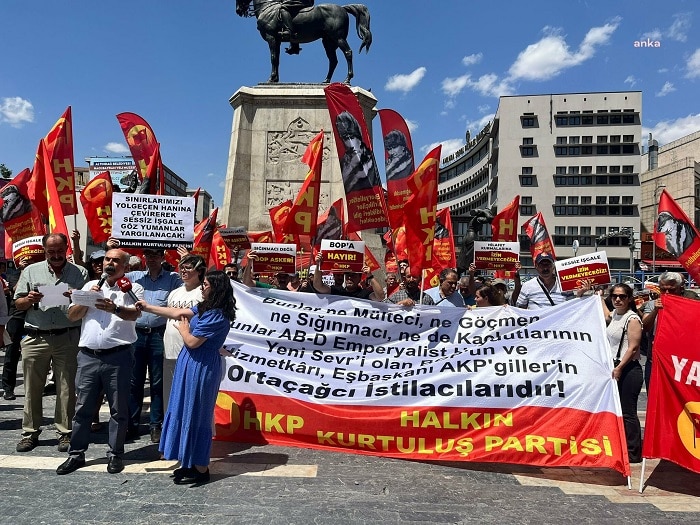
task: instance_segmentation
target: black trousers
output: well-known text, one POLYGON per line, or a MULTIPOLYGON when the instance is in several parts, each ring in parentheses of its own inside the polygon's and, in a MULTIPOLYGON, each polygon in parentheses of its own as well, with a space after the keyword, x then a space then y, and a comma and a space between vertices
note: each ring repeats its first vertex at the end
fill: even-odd
POLYGON ((6 346, 3 366, 2 381, 3 391, 14 390, 16 386, 17 370, 21 355, 21 348, 20 343, 22 338, 25 334, 24 329, 24 317, 18 318, 12 317, 7 321, 6 330, 12 341, 12 344, 6 346))
POLYGON ((641 462, 642 443, 641 426, 637 411, 638 400, 641 390, 643 382, 643 373, 641 365, 638 361, 632 361, 625 366, 617 383, 620 399, 628 452, 630 462, 641 462))

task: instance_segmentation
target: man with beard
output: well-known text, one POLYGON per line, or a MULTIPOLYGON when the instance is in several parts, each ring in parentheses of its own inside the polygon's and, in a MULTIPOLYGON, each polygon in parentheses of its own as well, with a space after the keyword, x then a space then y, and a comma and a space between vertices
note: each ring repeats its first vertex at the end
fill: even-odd
POLYGON ((26 337, 22 340, 21 347, 25 392, 22 438, 16 448, 18 452, 28 452, 37 446, 43 415, 42 396, 49 370, 53 370, 56 392, 56 405, 54 419, 58 436, 58 450, 64 452, 68 450, 75 406, 75 384, 80 322, 69 319, 67 315, 68 306, 45 306, 40 304, 43 296, 38 290, 38 286, 67 284, 69 289, 81 289, 85 283, 87 274, 86 269, 68 262, 66 258, 68 239, 61 233, 45 235, 42 239, 46 260, 29 265, 22 271, 16 287, 15 305, 18 310, 26 311, 25 326, 26 337))
POLYGON ((522 285, 516 304, 517 307, 531 310, 543 308, 560 304, 575 297, 574 292, 563 292, 556 273, 554 265, 554 259, 551 254, 543 252, 537 255, 535 262, 535 268, 538 274, 537 278, 531 279, 522 285))
POLYGON ((85 453, 88 448, 93 417, 101 402, 103 390, 105 392, 110 410, 107 471, 112 474, 120 472, 124 469, 122 458, 129 419, 129 402, 133 345, 137 338, 135 320, 140 317, 140 312, 134 305, 134 298, 143 299, 144 289, 138 284, 133 282, 130 294, 122 290, 119 283, 128 268, 129 254, 120 249, 110 249, 104 257, 104 271, 109 276, 105 279, 89 281, 82 290, 102 293, 102 297, 95 300, 95 306, 71 305, 67 317, 74 321, 82 320, 82 329, 79 342, 78 369, 76 380, 77 404, 73 421, 73 431, 68 452, 69 458, 57 468, 57 475, 67 474, 85 465, 85 453))
POLYGON ((414 306, 415 304, 434 305, 436 301, 426 293, 423 294, 421 299, 420 278, 420 272, 417 276, 412 272, 410 266, 405 267, 403 286, 384 301, 389 302, 403 306, 414 306))
POLYGON ((365 266, 362 273, 354 272, 345 272, 343 275, 344 279, 343 286, 329 286, 323 282, 321 269, 322 255, 320 251, 316 259, 316 270, 313 276, 313 288, 320 294, 328 294, 365 299, 376 301, 382 301, 385 297, 383 288, 380 283, 369 274, 369 268, 365 266), (370 288, 362 288, 360 285, 363 275, 367 275, 370 280, 370 288))

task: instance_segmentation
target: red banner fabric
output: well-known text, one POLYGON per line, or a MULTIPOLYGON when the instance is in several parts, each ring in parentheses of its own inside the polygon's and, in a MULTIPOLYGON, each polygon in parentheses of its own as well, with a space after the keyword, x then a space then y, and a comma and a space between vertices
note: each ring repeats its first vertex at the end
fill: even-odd
POLYGON ((540 253, 547 253, 556 259, 553 246, 541 212, 538 212, 535 216, 531 217, 524 225, 525 231, 530 240, 530 250, 533 262, 540 253))
POLYGON ((208 268, 210 264, 210 256, 214 233, 217 229, 217 225, 216 223, 218 212, 218 208, 216 208, 211 212, 210 216, 204 219, 196 226, 194 231, 195 235, 192 252, 193 255, 200 255, 205 261, 208 268))
POLYGON ((663 308, 659 312, 654 342, 652 375, 649 393, 642 455, 646 458, 663 458, 700 474, 700 334, 695 323, 700 316, 700 302, 664 293, 662 297, 663 308))
POLYGON ((517 228, 519 209, 519 200, 520 196, 516 195, 513 201, 496 214, 491 224, 492 228, 492 241, 517 241, 517 236, 518 232, 517 228))
POLYGON ((410 268, 415 275, 421 270, 431 268, 433 259, 433 242, 434 238, 437 208, 437 181, 441 150, 441 144, 428 154, 408 180, 408 186, 411 192, 411 196, 403 208, 404 217, 403 221, 406 233, 406 243, 410 268))
POLYGON ((454 241, 450 211, 449 207, 441 209, 437 212, 434 230, 433 249, 433 263, 432 268, 426 270, 423 281, 423 289, 431 288, 439 285, 439 274, 443 269, 456 267, 456 259, 454 241))
POLYGON ((3 187, 0 196, 2 200, 2 208, 0 215, 7 235, 15 242, 29 237, 45 235, 45 228, 39 210, 34 206, 29 193, 29 188, 34 186, 33 175, 28 168, 22 171, 3 187))
POLYGON ((113 186, 109 172, 103 172, 89 181, 85 187, 81 192, 80 199, 85 215, 88 227, 94 242, 98 244, 107 241, 111 235, 112 227, 112 214, 111 210, 112 202, 113 186))
POLYGON ((658 208, 658 215, 655 225, 654 240, 658 247, 667 251, 675 256, 696 282, 700 281, 700 234, 694 224, 666 190, 664 189, 660 197, 658 208))
MULTIPOLYGON (((140 176, 140 183, 148 178, 148 167, 157 148, 157 141, 151 126, 143 118, 136 114, 132 113, 121 113, 116 116, 119 122, 140 176)), ((154 194, 156 190, 155 181, 149 181, 149 193, 154 194)))
POLYGON ((68 246, 67 255, 72 254, 71 237, 62 210, 60 197, 56 183, 56 179, 51 168, 52 164, 44 140, 41 145, 43 152, 47 189, 47 193, 49 229, 51 233, 63 233, 68 241, 68 246))
POLYGON ((322 168, 324 137, 324 132, 322 129, 310 142, 301 161, 309 166, 308 173, 295 201, 288 214, 284 226, 284 233, 291 234, 314 236, 317 228, 322 168))
POLYGON ((293 205, 291 200, 287 200, 275 207, 269 209, 272 229, 274 233, 274 238, 276 243, 294 244, 299 245, 299 236, 286 231, 286 223, 293 205))
POLYGON ((333 129, 348 207, 347 228, 348 232, 377 228, 388 226, 383 190, 369 134, 362 110, 355 96, 346 84, 334 83, 324 89, 333 129))
POLYGON ((78 214, 75 192, 74 161, 72 127, 72 116, 71 107, 69 106, 44 139, 47 156, 50 161, 50 167, 53 174, 58 197, 61 204, 62 214, 66 216, 78 214))
POLYGON ((413 148, 409 129, 403 117, 394 110, 383 109, 379 111, 385 154, 385 168, 387 184, 387 211, 390 228, 395 229, 402 225, 403 217, 403 207, 410 195, 407 184, 409 176, 413 173, 415 168, 413 148))
POLYGON ((218 270, 223 270, 224 266, 230 262, 231 258, 231 254, 230 250, 224 241, 218 229, 213 232, 210 256, 210 263, 218 270))

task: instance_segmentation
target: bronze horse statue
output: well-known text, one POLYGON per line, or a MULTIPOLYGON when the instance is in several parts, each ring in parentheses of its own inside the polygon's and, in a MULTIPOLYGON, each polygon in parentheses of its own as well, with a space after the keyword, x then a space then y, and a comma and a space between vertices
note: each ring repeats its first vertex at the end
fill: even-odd
POLYGON ((262 37, 269 45, 272 70, 268 83, 279 83, 279 58, 281 42, 290 42, 293 46, 286 51, 291 54, 298 54, 298 44, 310 42, 321 39, 329 62, 329 67, 325 83, 329 83, 338 63, 336 52, 339 47, 346 58, 348 71, 345 81, 348 85, 353 77, 352 51, 347 41, 349 29, 349 13, 355 16, 357 33, 362 42, 359 52, 365 47, 368 52, 372 41, 372 35, 370 29, 370 15, 365 5, 353 4, 341 6, 334 4, 322 4, 309 8, 303 9, 294 17, 291 36, 285 30, 279 14, 282 2, 278 0, 236 0, 236 13, 243 17, 255 16, 257 20, 257 27, 262 37))

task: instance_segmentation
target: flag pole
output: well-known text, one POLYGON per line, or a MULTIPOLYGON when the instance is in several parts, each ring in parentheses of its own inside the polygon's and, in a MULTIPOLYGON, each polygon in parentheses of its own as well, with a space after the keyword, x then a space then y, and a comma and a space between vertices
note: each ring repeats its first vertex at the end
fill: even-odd
POLYGON ((643 493, 644 481, 645 476, 646 458, 642 458, 642 463, 640 476, 639 493, 643 493))

